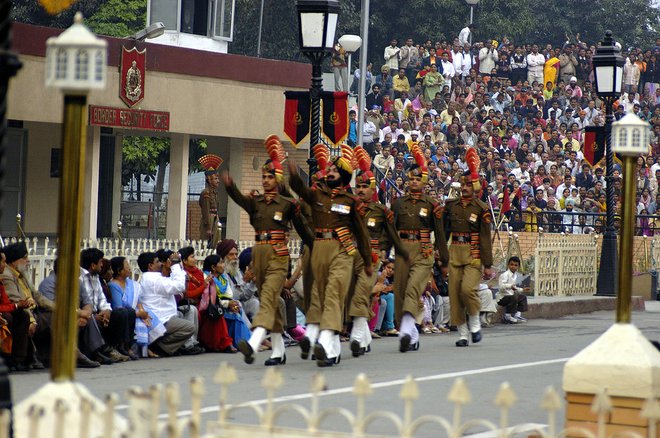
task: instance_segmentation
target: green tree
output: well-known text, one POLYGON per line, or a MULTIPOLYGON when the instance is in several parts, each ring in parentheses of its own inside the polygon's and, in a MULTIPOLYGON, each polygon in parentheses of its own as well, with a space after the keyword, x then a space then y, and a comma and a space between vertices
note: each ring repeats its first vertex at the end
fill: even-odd
POLYGON ((146 26, 146 14, 147 4, 146 0, 108 0, 99 8, 97 12, 86 21, 91 30, 96 33, 102 35, 106 35, 120 38, 124 38, 137 32, 146 26))
MULTIPOLYGON (((170 161, 170 139, 161 137, 126 136, 123 141, 122 150, 122 185, 127 186, 134 177, 137 183, 136 191, 137 200, 141 200, 141 182, 154 182, 155 186, 154 202, 158 207, 161 203, 166 168, 170 161)), ((205 152, 207 145, 207 139, 195 138, 190 140, 190 145, 188 169, 189 174, 203 170, 197 161, 205 152)))

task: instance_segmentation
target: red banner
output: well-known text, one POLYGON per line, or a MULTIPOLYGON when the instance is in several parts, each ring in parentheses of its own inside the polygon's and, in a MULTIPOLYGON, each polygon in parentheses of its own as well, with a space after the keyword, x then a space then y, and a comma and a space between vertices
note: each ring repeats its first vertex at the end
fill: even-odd
POLYGON ((285 91, 286 99, 284 117, 284 133, 295 146, 301 143, 308 135, 310 131, 311 113, 310 97, 309 92, 303 92, 285 91))
POLYGON ((127 109, 90 105, 89 108, 89 125, 95 125, 113 127, 141 129, 159 131, 169 131, 170 113, 166 112, 127 109))
POLYGON ((130 50, 122 46, 121 60, 120 65, 120 86, 119 95, 122 101, 129 107, 133 107, 143 99, 145 94, 146 66, 146 48, 141 51, 134 47, 130 50))
POLYGON ((605 135, 604 127, 590 126, 585 128, 583 152, 584 158, 593 166, 602 160, 604 156, 606 136, 605 135))
POLYGON ((324 92, 322 97, 323 107, 323 114, 322 118, 323 124, 323 132, 332 144, 336 145, 345 140, 348 135, 349 129, 348 106, 348 92, 324 92))

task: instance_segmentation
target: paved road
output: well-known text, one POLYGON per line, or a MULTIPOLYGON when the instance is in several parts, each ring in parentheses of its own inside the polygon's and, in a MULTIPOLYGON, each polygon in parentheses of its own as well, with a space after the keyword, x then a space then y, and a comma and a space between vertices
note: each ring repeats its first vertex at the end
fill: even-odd
MULTIPOLYGON (((523 325, 513 326, 499 324, 484 331, 484 341, 480 344, 461 349, 453 346, 457 335, 422 335, 420 351, 403 354, 397 352, 396 338, 374 340, 372 353, 363 358, 352 359, 347 344, 342 344, 343 360, 338 367, 321 370, 311 361, 302 362, 297 346, 287 349, 289 363, 280 369, 284 372, 285 386, 277 392, 278 402, 295 402, 305 405, 309 403, 311 377, 320 371, 324 372, 329 391, 321 398, 321 408, 342 406, 354 411, 355 401, 351 389, 356 375, 363 371, 377 387, 368 400, 368 411, 381 410, 401 411, 403 405, 398 396, 404 378, 410 374, 419 380, 420 398, 415 403, 415 415, 438 414, 450 420, 454 412, 452 404, 447 401, 447 394, 456 377, 462 376, 471 390, 472 402, 465 409, 465 415, 499 422, 499 411, 492 402, 502 381, 509 381, 517 396, 517 402, 511 415, 512 422, 547 424, 547 416, 538 407, 545 387, 552 385, 561 393, 562 372, 565 361, 590 343, 612 324, 615 315, 610 312, 598 312, 551 320, 532 320, 523 325)), ((148 386, 157 383, 178 382, 184 390, 182 395, 181 416, 186 416, 190 403, 187 393, 187 382, 195 375, 202 376, 208 384, 203 403, 205 421, 217 418, 218 393, 211 381, 220 361, 227 361, 237 369, 239 383, 231 387, 232 403, 264 405, 265 391, 259 386, 265 368, 260 364, 268 357, 263 352, 253 366, 244 365, 241 355, 207 354, 201 356, 139 361, 102 367, 95 370, 79 370, 76 377, 100 398, 113 391, 123 397, 128 388, 135 385, 148 386)), ((634 313, 633 321, 650 339, 660 339, 660 303, 649 302, 646 311, 634 313)), ((14 402, 19 401, 48 380, 48 372, 15 374, 11 378, 14 402)), ((252 410, 244 409, 233 413, 232 420, 242 422, 255 422, 252 410)), ((300 425, 300 418, 293 414, 282 419, 279 424, 300 425)), ((373 433, 387 433, 389 424, 383 423, 369 430, 373 433)), ((346 430, 328 419, 323 426, 346 430)), ((120 412, 125 413, 125 405, 120 412)))

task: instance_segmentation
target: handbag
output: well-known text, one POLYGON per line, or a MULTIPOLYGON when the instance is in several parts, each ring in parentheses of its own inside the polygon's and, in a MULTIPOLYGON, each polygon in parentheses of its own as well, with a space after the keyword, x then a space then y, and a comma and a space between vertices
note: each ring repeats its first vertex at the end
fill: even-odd
POLYGON ((217 303, 209 302, 208 305, 207 310, 207 314, 210 320, 217 320, 224 315, 224 311, 223 307, 216 304, 217 303))

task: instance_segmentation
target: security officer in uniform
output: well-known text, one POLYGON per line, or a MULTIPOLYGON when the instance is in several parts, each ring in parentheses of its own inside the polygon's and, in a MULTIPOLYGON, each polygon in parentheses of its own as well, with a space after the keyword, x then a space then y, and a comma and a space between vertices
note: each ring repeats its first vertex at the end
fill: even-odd
POLYGON ((410 262, 407 261, 403 254, 396 253, 394 272, 395 312, 399 325, 399 351, 419 350, 419 332, 414 324, 422 322, 423 310, 422 295, 431 276, 434 260, 434 250, 430 234, 434 232, 435 248, 439 255, 439 264, 446 265, 449 258, 443 224, 443 209, 436 200, 422 193, 428 179, 428 172, 425 159, 417 144, 412 144, 411 151, 415 160, 408 173, 411 194, 398 198, 392 205, 396 228, 402 241, 403 247, 408 251, 410 262))
MULTIPOLYGON (((362 210, 370 237, 372 260, 376 264, 375 271, 379 269, 380 262, 386 259, 390 249, 394 246, 397 254, 401 254, 404 258, 408 259, 408 252, 403 246, 394 226, 394 217, 392 212, 385 206, 373 199, 376 187, 376 179, 370 170, 371 160, 367 152, 360 145, 353 150, 360 170, 356 177, 355 189, 357 197, 366 205, 362 210)), ((358 357, 369 351, 372 338, 368 325, 368 320, 372 317, 371 304, 371 296, 375 280, 375 276, 369 277, 364 272, 362 258, 356 256, 354 267, 354 292, 350 302, 349 315, 353 321, 350 348, 354 357, 358 357)))
POLYGON ((315 235, 311 259, 314 281, 311 296, 311 302, 307 317, 308 324, 305 338, 300 342, 302 359, 307 359, 312 344, 318 367, 332 366, 339 363, 341 350, 339 334, 342 328, 344 303, 353 272, 353 256, 358 251, 364 260, 364 269, 369 277, 373 273, 368 232, 359 211, 363 204, 356 197, 345 190, 351 179, 353 170, 351 162, 353 150, 348 145, 342 145, 341 155, 330 161, 329 153, 325 145, 316 145, 313 150, 320 170, 324 178, 311 188, 307 187, 299 175, 295 163, 289 160, 290 186, 301 198, 311 206, 315 235))
POLYGON ((457 325, 460 338, 456 343, 456 347, 467 347, 469 333, 474 344, 482 339, 479 315, 481 306, 478 290, 482 277, 488 278, 492 277, 491 213, 488 206, 478 198, 481 188, 479 177, 479 159, 475 149, 471 147, 466 154, 466 159, 469 169, 461 178, 461 195, 459 199, 447 200, 445 208, 445 220, 450 233, 449 264, 449 291, 452 325, 457 325), (484 268, 482 276, 482 264, 484 268))
POLYGON ((282 335, 284 331, 282 314, 279 307, 279 298, 288 273, 289 260, 288 241, 289 222, 291 222, 303 240, 310 242, 313 238, 301 215, 298 203, 295 199, 282 196, 279 189, 284 180, 283 170, 280 161, 285 157, 282 146, 277 136, 273 135, 266 139, 265 144, 270 157, 262 169, 262 183, 264 195, 248 196, 242 194, 226 171, 223 175, 223 182, 230 197, 249 214, 251 224, 255 230, 255 245, 252 250, 255 278, 260 300, 259 310, 253 321, 254 328, 249 341, 241 340, 238 348, 243 353, 245 362, 249 364, 254 361, 254 355, 269 331, 271 332, 272 353, 270 358, 264 362, 266 366, 283 365, 286 361, 284 340, 282 335))
POLYGON ((205 170, 206 188, 200 193, 199 204, 201 209, 200 238, 208 241, 208 248, 214 248, 221 239, 218 228, 218 215, 219 199, 218 188, 220 181, 218 170, 223 161, 219 156, 212 154, 208 154, 201 157, 198 161, 205 170))

